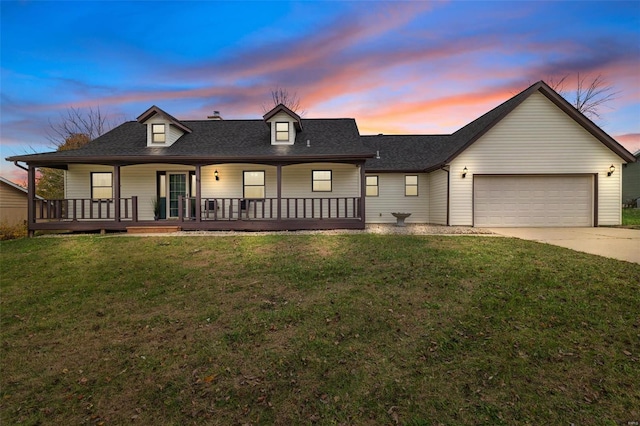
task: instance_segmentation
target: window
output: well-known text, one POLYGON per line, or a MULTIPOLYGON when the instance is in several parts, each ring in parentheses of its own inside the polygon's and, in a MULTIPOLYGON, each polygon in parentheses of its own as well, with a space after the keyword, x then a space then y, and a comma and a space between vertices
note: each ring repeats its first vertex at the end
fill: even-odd
POLYGON ((166 124, 152 124, 152 142, 155 143, 162 143, 166 142, 165 125, 166 124))
POLYGON ((166 197, 166 172, 158 172, 158 192, 158 197, 166 197))
POLYGON ((244 171, 243 180, 244 178, 244 198, 255 199, 260 199, 265 198, 265 171, 244 171))
POLYGON ((409 175, 405 176, 405 196, 418 196, 418 176, 416 175, 409 175))
POLYGON ((312 173, 312 192, 332 192, 332 171, 328 170, 313 170, 312 173))
POLYGON ((289 141, 289 123, 287 122, 276 122, 276 141, 289 141))
POLYGON ((378 176, 366 176, 366 196, 369 196, 376 197, 379 195, 378 180, 378 176))
POLYGON ((109 199, 113 197, 112 178, 112 172, 95 172, 91 174, 91 199, 109 199))

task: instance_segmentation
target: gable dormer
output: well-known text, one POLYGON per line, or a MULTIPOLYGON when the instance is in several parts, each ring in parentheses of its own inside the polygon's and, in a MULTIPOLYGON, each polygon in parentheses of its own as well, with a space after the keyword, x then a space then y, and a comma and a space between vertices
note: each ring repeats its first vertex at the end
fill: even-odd
POLYGON ((271 145, 293 145, 295 141, 297 133, 302 130, 302 126, 301 117, 281 103, 263 116, 264 120, 270 128, 271 138, 271 145))
POLYGON ((190 129, 175 118, 158 107, 154 105, 138 117, 136 121, 147 126, 147 147, 166 147, 170 146, 186 133, 192 133, 190 129))

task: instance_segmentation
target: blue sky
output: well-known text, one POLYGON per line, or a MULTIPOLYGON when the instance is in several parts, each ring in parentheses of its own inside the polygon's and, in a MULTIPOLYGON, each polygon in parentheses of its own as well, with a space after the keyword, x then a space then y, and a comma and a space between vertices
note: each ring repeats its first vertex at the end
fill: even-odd
POLYGON ((298 94, 307 117, 354 117, 362 133, 451 133, 540 79, 558 79, 566 74, 603 75, 619 94, 601 110, 603 118, 595 122, 632 152, 640 148, 640 2, 594 1, 534 2, 525 1, 377 2, 150 2, 2 1, 0 5, 0 126, 0 175, 21 182, 25 174, 3 158, 11 155, 52 150, 46 134, 50 122, 56 122, 68 108, 100 107, 113 123, 132 120, 154 103, 179 119, 201 119, 218 109, 225 118, 260 118, 274 88, 283 87, 298 94))

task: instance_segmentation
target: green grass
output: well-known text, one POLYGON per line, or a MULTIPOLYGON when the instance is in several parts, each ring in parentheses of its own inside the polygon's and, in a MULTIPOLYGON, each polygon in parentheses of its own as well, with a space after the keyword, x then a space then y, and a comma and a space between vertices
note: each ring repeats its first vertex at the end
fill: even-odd
POLYGON ((640 421, 640 266, 531 242, 507 238, 356 235, 116 238, 107 236, 23 239, 1 243, 0 298, 0 424, 339 424, 471 425, 528 424, 624 425, 640 421))
POLYGON ((622 209, 622 222, 623 226, 629 226, 636 227, 640 228, 640 209, 624 208, 626 209, 622 209))

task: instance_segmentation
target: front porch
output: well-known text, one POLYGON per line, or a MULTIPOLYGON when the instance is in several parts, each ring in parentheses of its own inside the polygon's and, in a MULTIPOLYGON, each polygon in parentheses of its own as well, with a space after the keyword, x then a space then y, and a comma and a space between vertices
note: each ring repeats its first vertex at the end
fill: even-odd
MULTIPOLYGON (((30 191, 28 227, 30 234, 42 230, 93 231, 126 231, 127 227, 145 227, 178 226, 183 230, 294 230, 365 229, 365 190, 364 161, 315 161, 310 162, 286 162, 193 164, 183 161, 169 164, 165 163, 99 164, 84 163, 59 165, 66 170, 65 198, 56 200, 40 200, 30 191)), ((29 164, 28 172, 29 188, 35 187, 37 165, 29 164)))

